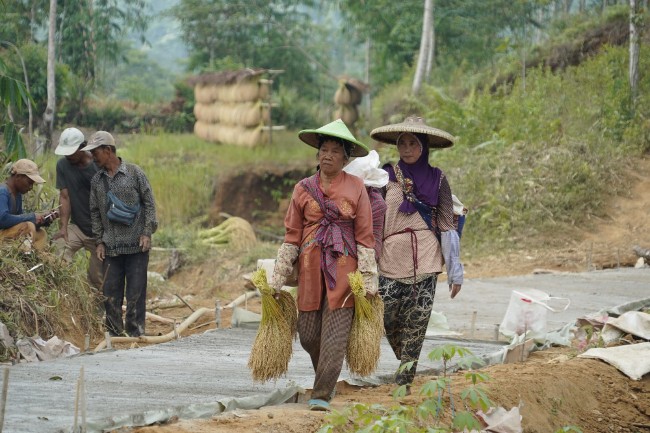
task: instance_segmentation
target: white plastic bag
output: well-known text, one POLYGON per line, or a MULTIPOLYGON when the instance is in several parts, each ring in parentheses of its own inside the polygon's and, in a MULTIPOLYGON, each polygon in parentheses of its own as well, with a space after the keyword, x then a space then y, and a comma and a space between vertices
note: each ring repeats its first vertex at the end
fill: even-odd
POLYGON ((570 304, 569 298, 552 297, 542 291, 535 289, 521 289, 512 291, 509 304, 503 320, 499 328, 500 333, 509 338, 526 333, 528 337, 537 340, 544 340, 547 333, 547 311, 557 312, 566 310, 570 304), (559 308, 554 308, 548 304, 552 301, 559 301, 566 304, 559 308))

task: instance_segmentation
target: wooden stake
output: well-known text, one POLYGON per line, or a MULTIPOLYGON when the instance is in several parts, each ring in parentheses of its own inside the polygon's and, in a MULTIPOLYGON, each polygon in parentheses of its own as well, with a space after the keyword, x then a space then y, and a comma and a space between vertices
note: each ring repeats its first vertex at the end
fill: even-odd
POLYGON ((3 372, 3 382, 2 393, 0 403, 0 433, 2 433, 3 428, 5 411, 8 391, 9 368, 5 368, 3 372))
POLYGON ((221 325, 221 309, 222 309, 221 305, 221 301, 217 299, 215 302, 215 320, 216 328, 219 329, 221 325))
POLYGON ((87 407, 86 406, 87 402, 86 401, 85 377, 85 372, 83 364, 80 371, 80 382, 81 404, 81 433, 87 433, 86 411, 87 407))
POLYGON ((112 345, 110 333, 107 330, 105 333, 105 345, 107 349, 112 349, 112 345))
POLYGON ((80 380, 77 380, 76 387, 76 391, 74 405, 74 415, 72 432, 77 433, 78 431, 78 415, 79 409, 80 387, 80 380))
POLYGON ((472 316, 471 325, 470 338, 474 339, 475 325, 476 325, 477 311, 473 311, 472 316))
POLYGON ((85 334, 84 341, 84 352, 88 352, 89 348, 90 342, 89 334, 85 334))

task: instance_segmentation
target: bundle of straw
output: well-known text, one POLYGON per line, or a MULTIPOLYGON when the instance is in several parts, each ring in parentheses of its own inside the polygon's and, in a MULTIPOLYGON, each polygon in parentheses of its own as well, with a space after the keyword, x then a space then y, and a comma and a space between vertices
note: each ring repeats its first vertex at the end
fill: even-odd
POLYGON ((346 357, 347 366, 350 372, 363 376, 367 376, 374 372, 379 362, 381 337, 384 333, 384 326, 383 322, 384 310, 383 302, 380 296, 376 295, 368 299, 365 294, 362 274, 358 270, 348 275, 351 290, 355 300, 355 308, 354 317, 348 341, 346 357))
POLYGON ((265 269, 261 268, 252 274, 251 280, 261 293, 262 311, 262 316, 256 338, 253 344, 247 366, 251 369, 254 381, 264 382, 273 379, 277 379, 286 373, 288 369, 288 364, 292 354, 292 342, 297 323, 297 309, 295 301, 289 292, 281 292, 278 301, 274 296, 275 292, 268 284, 265 269))

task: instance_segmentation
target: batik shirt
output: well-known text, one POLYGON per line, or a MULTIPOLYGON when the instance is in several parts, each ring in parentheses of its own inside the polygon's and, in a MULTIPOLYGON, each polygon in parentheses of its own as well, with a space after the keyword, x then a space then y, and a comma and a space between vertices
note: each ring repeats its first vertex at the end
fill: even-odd
POLYGON ((105 169, 101 169, 96 173, 91 182, 90 206, 93 235, 97 244, 101 243, 105 244, 105 252, 107 256, 115 256, 142 252, 139 242, 142 235, 150 237, 157 230, 156 210, 154 198, 151 187, 147 178, 141 168, 134 164, 121 162, 114 176, 110 177, 105 169), (133 206, 140 202, 141 206, 133 224, 129 226, 109 221, 107 217, 108 201, 104 179, 108 181, 109 188, 115 195, 127 205, 133 206))

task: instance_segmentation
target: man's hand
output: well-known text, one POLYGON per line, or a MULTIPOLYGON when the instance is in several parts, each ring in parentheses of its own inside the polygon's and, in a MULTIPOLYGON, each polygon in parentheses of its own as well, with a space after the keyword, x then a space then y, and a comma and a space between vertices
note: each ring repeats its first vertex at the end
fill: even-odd
POLYGON ((96 245, 96 254, 97 258, 101 261, 103 261, 105 257, 105 246, 103 243, 96 245))
POLYGON ((68 234, 67 227, 61 227, 52 237, 53 240, 56 240, 62 238, 64 239, 67 244, 68 240, 68 234))
POLYGON ((139 246, 141 247, 143 252, 146 252, 150 250, 151 246, 151 239, 149 236, 141 235, 139 239, 139 246))
POLYGON ((45 221, 44 218, 44 214, 38 213, 34 215, 36 216, 35 217, 36 225, 38 226, 43 225, 45 221))
POLYGON ((461 288, 461 285, 459 284, 452 284, 454 285, 450 285, 450 293, 451 299, 454 299, 456 295, 460 292, 461 288))

